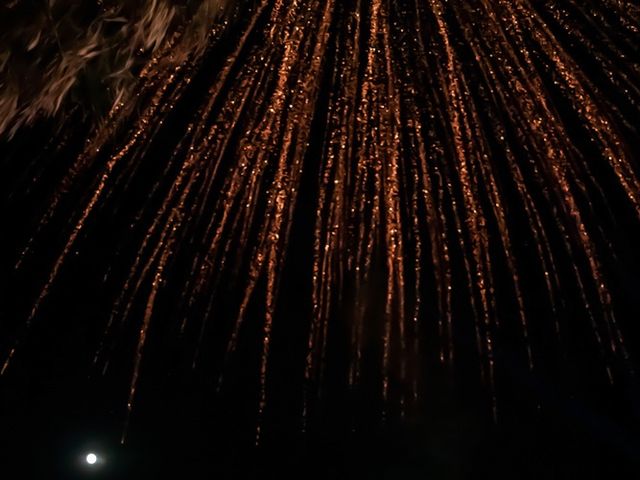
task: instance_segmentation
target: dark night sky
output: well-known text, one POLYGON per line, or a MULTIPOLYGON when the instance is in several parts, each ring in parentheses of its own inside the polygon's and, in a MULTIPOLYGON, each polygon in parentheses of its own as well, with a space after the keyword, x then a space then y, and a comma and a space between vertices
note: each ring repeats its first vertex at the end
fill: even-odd
MULTIPOLYGON (((301 433, 300 405, 303 394, 301 358, 305 355, 307 327, 302 320, 310 310, 310 271, 313 236, 317 177, 329 91, 321 90, 293 227, 291 244, 278 299, 279 327, 274 331, 269 396, 261 445, 255 446, 259 326, 250 324, 228 369, 221 394, 216 391, 224 325, 207 331, 199 369, 190 369, 198 328, 179 335, 175 320, 178 288, 190 257, 177 257, 166 297, 160 301, 143 362, 143 373, 124 445, 119 444, 124 427, 137 323, 122 323, 106 375, 92 367, 92 360, 121 281, 102 281, 107 269, 115 279, 122 278, 128 267, 113 259, 134 253, 127 225, 147 196, 150 180, 163 176, 164 164, 147 160, 127 188, 114 191, 112 201, 88 225, 39 312, 9 371, 0 378, 0 477, 17 479, 248 478, 276 475, 304 478, 438 479, 495 478, 539 479, 568 478, 635 478, 640 471, 640 382, 629 370, 640 365, 640 303, 636 300, 640 289, 640 225, 625 200, 604 175, 601 181, 618 222, 601 221, 618 257, 604 264, 631 358, 628 362, 614 361, 616 381, 609 385, 573 285, 567 281, 565 320, 575 329, 559 342, 535 323, 549 315, 545 305, 529 304, 528 312, 539 347, 539 367, 530 373, 523 365, 517 333, 506 331, 496 352, 498 385, 498 419, 492 420, 490 398, 478 375, 477 356, 462 353, 454 369, 445 368, 437 361, 436 325, 426 327, 422 333, 425 344, 434 348, 417 368, 428 381, 420 407, 408 410, 405 418, 380 419, 378 343, 366 344, 363 389, 349 395, 341 372, 348 361, 348 345, 341 345, 339 330, 328 354, 328 391, 305 434, 301 433), (104 464, 89 468, 82 458, 91 450, 104 457, 104 464)), ((87 127, 79 118, 66 130, 65 145, 54 155, 45 147, 49 138, 56 138, 54 121, 43 120, 2 144, 0 177, 3 247, 0 251, 0 350, 4 355, 16 336, 23 338, 23 321, 68 232, 68 218, 83 199, 83 190, 72 188, 52 222, 39 234, 32 254, 22 269, 14 272, 13 265, 54 187, 81 146, 87 127), (37 174, 40 180, 31 186, 30 179, 37 174)), ((150 147, 147 159, 174 148, 177 132, 196 111, 209 78, 201 72, 167 123, 165 135, 150 147)), ((378 258, 366 296, 371 305, 371 336, 382 327, 376 311, 384 295, 383 260, 378 258)), ((206 57, 202 71, 219 68, 226 51, 223 46, 206 57)), ((458 327, 456 344, 473 347, 475 341, 472 330, 458 327)), ((640 156, 640 137, 627 132, 632 156, 640 156)), ((524 277, 533 299, 543 297, 544 291, 524 277)), ((588 52, 574 51, 591 76, 588 52)), ((229 281, 224 294, 236 299, 239 286, 229 281)), ((570 119, 569 107, 559 98, 553 104, 570 119)), ((248 315, 261 316, 261 305, 253 301, 248 315)), ((339 310, 337 320, 349 320, 348 307, 339 310)), ((133 316, 144 311, 144 301, 134 303, 133 316)), ((508 295, 508 285, 497 283, 498 295, 508 295)), ((626 115, 633 109, 612 95, 626 115)), ((535 268, 536 259, 526 259, 524 270, 535 268)), ((458 315, 470 315, 460 301, 458 315)), ((593 81, 599 85, 598 72, 593 71, 593 81)), ((568 122, 568 130, 581 127, 568 122)))

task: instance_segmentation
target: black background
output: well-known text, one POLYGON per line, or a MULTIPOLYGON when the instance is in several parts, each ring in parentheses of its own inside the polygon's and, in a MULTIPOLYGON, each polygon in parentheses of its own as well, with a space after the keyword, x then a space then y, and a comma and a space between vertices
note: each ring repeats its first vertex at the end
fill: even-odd
MULTIPOLYGON (((617 311, 631 357, 626 363, 612 358, 615 382, 609 384, 572 281, 566 281, 567 309, 561 313, 573 333, 559 342, 535 323, 546 323, 549 311, 543 304, 528 303, 528 313, 537 340, 539 368, 530 373, 523 365, 517 335, 506 333, 496 352, 498 417, 492 420, 490 396, 478 376, 477 357, 463 354, 452 370, 437 363, 435 325, 424 327, 425 344, 434 346, 419 367, 427 380, 419 407, 407 409, 405 419, 392 414, 384 423, 380 417, 378 365, 379 347, 370 343, 363 389, 349 394, 339 373, 346 363, 347 347, 336 342, 329 353, 329 387, 320 407, 314 410, 307 434, 301 432, 302 369, 309 310, 311 248, 317 164, 322 138, 315 129, 311 144, 278 304, 279 325, 274 333, 268 403, 260 446, 255 446, 259 325, 248 326, 221 393, 216 393, 220 347, 215 328, 205 339, 212 347, 204 352, 199 369, 190 369, 196 330, 178 337, 172 295, 161 301, 143 360, 143 374, 124 444, 119 443, 125 427, 127 399, 136 323, 125 323, 104 376, 91 362, 126 265, 118 265, 114 244, 125 250, 134 248, 126 227, 145 193, 144 182, 161 174, 162 167, 147 161, 127 192, 117 192, 112 202, 91 221, 42 306, 9 371, 0 380, 0 466, 3 478, 250 478, 267 475, 296 476, 307 478, 505 478, 631 478, 640 471, 640 396, 638 379, 632 372, 640 342, 638 293, 640 286, 640 229, 631 209, 609 179, 602 175, 605 192, 616 214, 616 223, 597 216, 619 257, 604 259, 617 311), (84 454, 94 450, 105 462, 91 467, 84 463, 84 454), (115 280, 103 281, 104 272, 111 267, 115 280)), ((79 118, 56 155, 41 154, 54 129, 50 121, 25 130, 3 146, 3 236, 8 243, 2 250, 2 352, 7 351, 15 337, 25 337, 21 325, 68 233, 68 218, 83 197, 82 189, 71 190, 56 217, 37 238, 33 254, 19 271, 12 270, 18 253, 31 234, 50 193, 82 144, 85 127, 79 118), (38 184, 29 183, 37 174, 38 184)), ((179 123, 198 104, 198 79, 171 121, 179 123)), ((373 333, 375 337, 377 300, 385 282, 375 276, 369 289, 373 333)), ((471 330, 456 331, 456 344, 471 351, 475 341, 471 330)), ((531 298, 543 298, 544 291, 533 283, 527 286, 531 298)), ((628 143, 637 159, 637 133, 627 132, 628 143)), ((174 140, 169 133, 150 153, 161 151, 174 140)), ((213 69, 221 57, 214 52, 208 62, 213 69)), ((228 295, 237 295, 238 284, 229 283, 228 295)), ((170 292, 181 279, 178 274, 166 287, 170 292)), ((249 316, 260 316, 259 306, 253 305, 249 316)), ((506 284, 497 283, 498 292, 509 290, 506 284)), ((317 122, 321 125, 324 113, 320 107, 317 122)), ((173 268, 179 272, 182 264, 179 258, 173 268)), ((338 315, 348 319, 347 306, 338 315)), ((326 91, 318 104, 327 104, 326 91)))

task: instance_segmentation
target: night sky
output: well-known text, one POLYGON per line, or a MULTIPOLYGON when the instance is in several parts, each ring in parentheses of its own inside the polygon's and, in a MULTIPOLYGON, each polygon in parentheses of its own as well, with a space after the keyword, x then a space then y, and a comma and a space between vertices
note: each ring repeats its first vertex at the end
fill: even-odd
POLYGON ((37 49, 25 49, 40 16, 29 23, 18 6, 2 7, 16 25, 0 38, 13 67, 0 66, 0 113, 12 122, 0 122, 0 364, 0 477, 5 478, 270 478, 275 475, 308 478, 477 479, 636 478, 640 471, 640 302, 640 37, 640 7, 637 2, 373 0, 254 1, 228 3, 222 12, 216 2, 180 2, 161 41, 132 54, 128 48, 86 61, 67 92, 45 89, 58 53, 81 49, 96 20, 122 14, 133 30, 99 30, 105 45, 151 36, 162 22, 160 11, 126 8, 114 0, 78 12, 62 2, 45 16, 59 28, 59 42, 47 43, 52 26, 45 21, 37 49), (115 85, 107 74, 131 53, 131 79, 115 85), (47 95, 61 95, 55 112, 36 105, 47 95), (134 23, 146 11, 158 24, 134 23), (127 92, 106 115, 117 89, 127 92), (215 5, 215 16, 207 17, 199 4, 215 5))

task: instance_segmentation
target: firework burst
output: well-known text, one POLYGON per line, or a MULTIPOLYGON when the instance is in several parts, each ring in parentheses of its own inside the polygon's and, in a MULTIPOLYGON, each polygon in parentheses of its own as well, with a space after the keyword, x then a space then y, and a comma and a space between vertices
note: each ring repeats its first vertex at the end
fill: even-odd
MULTIPOLYGON (((429 383, 421 367, 431 357, 453 372, 459 359, 473 357, 497 415, 497 351, 508 344, 528 371, 545 368, 544 349, 584 326, 590 329, 604 377, 631 366, 606 271, 615 260, 614 221, 640 215, 640 188, 636 162, 640 108, 639 8, 632 2, 590 2, 351 0, 265 0, 232 3, 224 20, 205 22, 156 0, 131 13, 113 37, 127 46, 110 55, 115 104, 101 125, 82 129, 71 107, 61 115, 62 126, 45 151, 46 165, 28 180, 51 191, 17 258, 17 270, 24 269, 55 228, 65 227, 46 278, 29 278, 40 285, 16 341, 7 346, 4 373, 27 336, 71 256, 98 231, 107 231, 114 244, 105 255, 105 282, 113 293, 95 359, 96 368, 105 369, 128 324, 136 328, 128 406, 131 411, 143 370, 142 359, 157 318, 176 325, 176 332, 189 338, 195 364, 207 350, 222 390, 244 341, 260 351, 255 366, 259 419, 268 407, 273 343, 286 326, 302 330, 298 382, 304 386, 298 407, 303 429, 335 377, 350 392, 375 379, 383 417, 398 416, 419 405, 429 383), (282 292, 283 279, 292 272, 307 297, 295 326, 283 320, 292 289, 282 292), (135 82, 123 82, 140 47, 148 53, 135 82), (333 353, 344 352, 341 368, 329 368, 333 353), (55 176, 41 172, 54 167, 65 171, 55 176)), ((37 62, 40 95, 23 94, 14 83, 0 98, 1 130, 14 132, 43 113, 55 113, 95 56, 105 55, 104 28, 125 15, 119 3, 50 63, 37 62)), ((28 51, 44 42, 39 29, 29 34, 28 51)), ((15 62, 9 56, 3 62, 5 79, 15 62)), ((193 2, 212 12, 218 2, 193 2)))

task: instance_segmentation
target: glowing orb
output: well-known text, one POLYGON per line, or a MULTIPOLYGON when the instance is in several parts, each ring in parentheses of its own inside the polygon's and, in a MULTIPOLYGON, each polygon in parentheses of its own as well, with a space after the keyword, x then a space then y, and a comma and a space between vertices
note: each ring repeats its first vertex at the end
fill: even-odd
POLYGON ((97 455, 93 453, 90 453, 86 455, 86 462, 91 465, 95 464, 97 461, 97 455))

